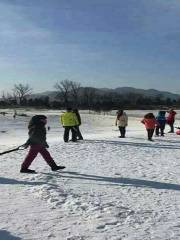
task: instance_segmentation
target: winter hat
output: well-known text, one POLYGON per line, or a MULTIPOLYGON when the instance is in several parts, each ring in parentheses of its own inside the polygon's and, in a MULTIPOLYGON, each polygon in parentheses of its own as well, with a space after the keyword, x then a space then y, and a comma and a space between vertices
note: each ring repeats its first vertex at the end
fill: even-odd
POLYGON ((151 119, 155 118, 154 114, 152 113, 146 113, 148 114, 144 115, 144 118, 151 119))
POLYGON ((66 110, 67 111, 69 112, 72 111, 72 107, 67 107, 66 110))
POLYGON ((38 125, 43 123, 44 124, 41 120, 45 120, 48 118, 44 115, 36 115, 32 117, 29 123, 28 128, 30 128, 35 125, 38 125))

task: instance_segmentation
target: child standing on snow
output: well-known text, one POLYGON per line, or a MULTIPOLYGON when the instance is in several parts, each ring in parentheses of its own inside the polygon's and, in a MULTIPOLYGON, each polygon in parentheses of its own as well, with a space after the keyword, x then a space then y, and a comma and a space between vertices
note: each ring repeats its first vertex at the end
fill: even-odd
POLYGON ((128 124, 128 119, 127 115, 123 110, 119 110, 117 113, 116 122, 115 120, 115 125, 118 126, 120 132, 120 136, 118 137, 122 138, 125 138, 126 131, 126 127, 128 124))
POLYGON ((29 151, 22 164, 20 172, 23 173, 35 173, 35 170, 33 170, 29 169, 29 167, 39 152, 50 167, 51 167, 52 171, 54 171, 66 168, 63 166, 58 166, 54 161, 47 149, 45 149, 49 147, 46 141, 46 130, 45 126, 47 122, 47 117, 43 115, 37 115, 33 116, 29 123, 28 128, 29 130, 28 135, 29 133, 29 138, 25 144, 24 145, 25 148, 30 147, 29 151))
POLYGON ((157 117, 156 115, 156 119, 158 124, 156 126, 156 136, 159 136, 159 129, 160 131, 161 136, 164 136, 164 131, 166 122, 166 118, 165 117, 166 111, 159 111, 157 117))
POLYGON ((153 141, 152 138, 154 131, 155 127, 157 123, 156 119, 153 113, 150 113, 146 114, 141 122, 142 123, 145 125, 147 132, 148 136, 148 140, 151 141, 153 141))

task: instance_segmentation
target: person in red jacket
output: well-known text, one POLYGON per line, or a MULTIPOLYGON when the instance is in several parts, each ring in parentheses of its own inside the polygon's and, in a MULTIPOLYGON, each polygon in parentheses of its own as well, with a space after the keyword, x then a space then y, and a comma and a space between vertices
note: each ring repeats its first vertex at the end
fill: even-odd
POLYGON ((169 133, 174 133, 174 125, 176 112, 172 109, 168 110, 170 111, 167 111, 168 114, 166 118, 166 123, 170 126, 170 130, 169 133))
POLYGON ((153 113, 149 113, 145 115, 141 122, 142 123, 144 124, 147 131, 148 139, 149 141, 153 141, 152 138, 155 128, 158 123, 156 120, 156 119, 153 113))
POLYGON ((36 115, 31 118, 31 119, 28 126, 29 132, 28 131, 29 137, 27 141, 24 145, 25 149, 26 148, 30 145, 29 151, 23 162, 21 166, 20 172, 23 173, 37 173, 33 170, 29 169, 29 167, 37 155, 39 153, 40 153, 46 162, 51 168, 52 171, 55 171, 66 168, 63 166, 58 166, 53 159, 47 149, 49 147, 46 141, 46 130, 45 126, 47 122, 47 117, 44 115, 36 115))

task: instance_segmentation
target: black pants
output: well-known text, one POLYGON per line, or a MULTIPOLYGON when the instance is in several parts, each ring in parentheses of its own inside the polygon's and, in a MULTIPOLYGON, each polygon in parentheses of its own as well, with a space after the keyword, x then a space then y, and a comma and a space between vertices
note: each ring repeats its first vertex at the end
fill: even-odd
POLYGON ((79 126, 76 126, 74 127, 76 132, 76 136, 77 140, 83 140, 83 138, 79 128, 79 126))
POLYGON ((76 139, 76 134, 75 127, 69 126, 65 126, 64 129, 64 142, 68 142, 69 138, 69 133, 71 129, 72 135, 72 141, 74 141, 75 143, 76 139))
POLYGON ((148 136, 148 140, 151 140, 154 132, 154 129, 147 129, 148 136))
POLYGON ((156 126, 156 134, 158 137, 159 133, 159 129, 160 131, 161 136, 165 136, 164 135, 165 124, 160 124, 162 125, 156 126))
POLYGON ((127 128, 123 127, 119 126, 120 136, 121 137, 125 137, 126 129, 127 128))

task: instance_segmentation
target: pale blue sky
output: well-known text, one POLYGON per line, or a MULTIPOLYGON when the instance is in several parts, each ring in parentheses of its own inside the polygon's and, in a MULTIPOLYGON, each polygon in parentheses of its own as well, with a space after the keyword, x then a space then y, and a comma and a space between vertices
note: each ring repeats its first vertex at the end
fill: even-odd
POLYGON ((0 0, 0 91, 12 89, 15 83, 27 83, 33 88, 34 92, 39 92, 49 90, 54 90, 53 86, 58 81, 66 79, 79 82, 84 86, 104 87, 113 88, 127 86, 146 89, 152 88, 180 93, 180 0, 29 0, 0 0))

